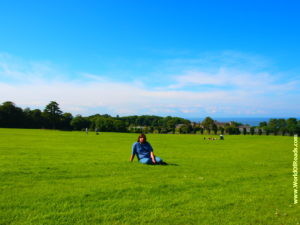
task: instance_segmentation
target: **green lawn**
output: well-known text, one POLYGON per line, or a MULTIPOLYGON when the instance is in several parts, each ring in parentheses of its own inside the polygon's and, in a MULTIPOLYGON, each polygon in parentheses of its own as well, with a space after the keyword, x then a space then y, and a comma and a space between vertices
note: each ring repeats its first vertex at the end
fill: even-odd
POLYGON ((151 166, 129 161, 132 145, 137 139, 138 134, 110 133, 102 133, 98 136, 94 133, 53 131, 45 130, 0 129, 0 208, 0 224, 137 224, 187 225, 192 224, 219 225, 237 224, 241 225, 252 224, 262 224, 291 225, 300 224, 300 206, 293 204, 292 168, 293 158, 293 137, 269 136, 225 136, 225 141, 214 141, 204 140, 202 135, 149 134, 147 138, 152 145, 156 154, 172 165, 164 166, 151 166))

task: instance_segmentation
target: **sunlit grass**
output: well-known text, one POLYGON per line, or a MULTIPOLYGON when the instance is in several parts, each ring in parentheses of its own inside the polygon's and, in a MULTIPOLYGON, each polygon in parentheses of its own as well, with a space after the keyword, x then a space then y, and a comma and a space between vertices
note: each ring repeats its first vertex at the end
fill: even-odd
POLYGON ((0 184, 1 192, 0 205, 1 209, 0 224, 179 224, 295 224, 300 223, 299 205, 293 205, 292 171, 293 153, 293 137, 269 136, 225 136, 225 140, 204 140, 202 135, 149 134, 147 138, 152 145, 155 153, 172 165, 166 166, 153 166, 143 165, 135 161, 130 164, 129 159, 132 144, 137 140, 137 134, 112 133, 102 133, 98 136, 93 133, 52 131, 42 130, 0 129, 0 157, 1 169, 0 184))

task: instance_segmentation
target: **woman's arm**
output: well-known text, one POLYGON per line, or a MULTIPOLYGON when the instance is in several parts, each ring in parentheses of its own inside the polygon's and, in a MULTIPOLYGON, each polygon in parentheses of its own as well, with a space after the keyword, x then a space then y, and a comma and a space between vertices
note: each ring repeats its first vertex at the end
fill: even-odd
POLYGON ((132 153, 130 157, 130 162, 132 162, 136 154, 137 154, 136 149, 136 143, 134 143, 132 147, 132 153))
POLYGON ((134 158, 135 154, 132 154, 130 158, 130 162, 132 162, 134 158))
POLYGON ((155 157, 153 153, 153 151, 150 152, 150 156, 151 158, 153 163, 155 164, 156 162, 155 157))

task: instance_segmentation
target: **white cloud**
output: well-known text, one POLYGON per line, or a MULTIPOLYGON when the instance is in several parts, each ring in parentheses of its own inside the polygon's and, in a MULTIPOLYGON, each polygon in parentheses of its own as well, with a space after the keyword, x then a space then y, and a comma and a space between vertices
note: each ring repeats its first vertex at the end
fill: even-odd
POLYGON ((272 63, 270 60, 255 54, 247 54, 239 52, 231 51, 223 51, 221 52, 207 52, 193 55, 194 57, 185 56, 184 58, 174 58, 166 60, 164 66, 170 69, 174 68, 177 70, 189 70, 195 68, 202 68, 206 72, 211 71, 215 71, 216 68, 234 68, 238 70, 252 71, 260 71, 264 69, 272 67, 272 63))
POLYGON ((0 81, 4 79, 8 81, 18 82, 37 81, 42 81, 50 77, 52 81, 56 79, 61 80, 66 74, 55 68, 55 65, 49 62, 44 61, 40 62, 32 61, 26 61, 10 55, 6 54, 0 53, 0 81))
POLYGON ((262 93, 278 91, 284 91, 295 90, 299 84, 299 81, 286 81, 277 77, 266 72, 255 73, 251 73, 228 68, 221 68, 215 73, 210 73, 198 71, 189 71, 185 72, 185 74, 174 77, 175 83, 168 86, 168 88, 173 89, 178 89, 193 86, 211 85, 211 86, 219 89, 220 90, 232 89, 239 90, 246 92, 257 93, 262 93))
POLYGON ((160 88, 151 87, 151 83, 146 84, 139 81, 130 80, 126 82, 115 81, 104 75, 81 73, 81 79, 67 79, 67 75, 51 66, 51 63, 35 63, 17 62, 11 59, 7 60, 3 54, 0 58, 0 103, 10 100, 23 107, 42 108, 52 100, 57 101, 60 105, 63 111, 77 114, 90 115, 94 113, 102 113, 126 115, 141 114, 172 115, 200 116, 211 115, 251 115, 255 113, 260 115, 271 114, 277 109, 282 113, 300 111, 299 107, 291 101, 299 96, 286 98, 291 89, 295 89, 299 81, 288 81, 279 83, 271 74, 265 72, 257 73, 246 72, 232 68, 221 68, 215 73, 204 72, 197 70, 188 71, 179 75, 171 77, 169 85, 160 88), (213 85, 214 89, 191 91, 185 88, 203 85, 213 85))
POLYGON ((10 100, 19 105, 38 107, 42 108, 51 101, 54 100, 58 102, 64 111, 69 111, 76 114, 88 114, 95 109, 99 109, 98 113, 120 114, 122 115, 127 114, 167 114, 176 115, 180 114, 195 115, 202 113, 214 114, 218 113, 225 114, 230 112, 235 113, 237 106, 241 113, 249 114, 259 106, 264 108, 269 100, 259 99, 254 99, 258 96, 253 96, 237 91, 222 91, 202 92, 196 93, 185 91, 154 91, 142 89, 130 84, 108 82, 102 83, 88 83, 84 84, 68 82, 56 82, 52 83, 30 83, 18 85, 12 85, 0 83, 0 101, 10 100))

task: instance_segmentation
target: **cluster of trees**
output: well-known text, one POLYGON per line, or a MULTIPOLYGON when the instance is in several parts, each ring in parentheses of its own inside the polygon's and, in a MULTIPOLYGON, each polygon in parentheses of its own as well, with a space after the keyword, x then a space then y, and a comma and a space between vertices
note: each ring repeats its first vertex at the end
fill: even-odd
POLYGON ((214 120, 210 117, 206 117, 201 123, 197 124, 194 125, 194 127, 193 131, 199 131, 202 135, 203 133, 212 134, 240 134, 240 131, 239 126, 243 125, 241 124, 233 121, 228 123, 221 123, 214 120))
POLYGON ((233 121, 228 123, 221 123, 216 121, 209 117, 206 117, 200 124, 196 124, 196 128, 198 126, 201 134, 205 132, 209 134, 211 133, 218 134, 216 133, 225 134, 245 134, 243 135, 249 134, 253 135, 256 134, 260 135, 264 134, 269 135, 269 134, 276 135, 280 134, 281 135, 292 135, 296 134, 300 135, 300 121, 295 118, 281 119, 271 119, 267 122, 262 122, 257 126, 253 126, 245 125, 233 121))
POLYGON ((185 133, 218 134, 262 134, 287 135, 300 134, 300 121, 295 118, 283 119, 271 119, 267 122, 262 122, 256 127, 246 126, 240 123, 234 122, 224 123, 218 122, 207 116, 201 123, 192 123, 188 120, 183 118, 167 116, 168 117, 152 116, 148 115, 140 116, 113 117, 107 114, 102 115, 98 114, 86 117, 80 115, 74 116, 70 113, 61 111, 57 102, 52 101, 45 107, 43 111, 36 109, 32 110, 28 108, 23 109, 17 106, 12 102, 8 101, 0 104, 0 127, 9 128, 41 128, 50 129, 73 130, 84 130, 87 128, 91 130, 119 132, 150 133, 185 133))
POLYGON ((264 131, 267 135, 270 134, 279 135, 277 134, 285 135, 287 134, 292 135, 296 134, 300 135, 300 120, 298 120, 295 118, 290 118, 288 119, 271 119, 267 122, 262 122, 259 124, 259 128, 264 131))
POLYGON ((105 114, 103 115, 97 114, 87 117, 83 117, 80 115, 78 115, 71 120, 71 126, 76 130, 82 130, 88 128, 91 130, 120 132, 149 133, 157 132, 158 133, 174 133, 177 125, 180 124, 185 124, 185 126, 190 126, 190 121, 182 118, 176 117, 164 117, 144 115, 142 116, 134 116, 118 117, 120 116, 113 117, 109 115, 105 114))
POLYGON ((23 109, 17 106, 12 102, 8 101, 0 104, 0 127, 9 128, 41 128, 50 129, 73 130, 84 130, 87 128, 91 130, 122 132, 153 132, 164 133, 175 132, 176 124, 185 124, 186 127, 190 126, 190 121, 182 118, 177 117, 141 116, 134 116, 118 117, 120 116, 113 117, 106 114, 102 115, 98 114, 86 117, 80 115, 74 116, 70 113, 64 113, 61 111, 58 102, 52 101, 47 105, 43 111, 36 109, 32 110, 28 108, 23 109))
POLYGON ((0 105, 0 127, 9 128, 38 128, 57 129, 61 129, 68 130, 72 129, 71 124, 73 117, 71 113, 63 113, 60 109, 58 103, 53 101, 48 104, 43 111, 36 109, 32 110, 29 108, 22 109, 22 108, 16 106, 13 102, 7 101, 0 105))

